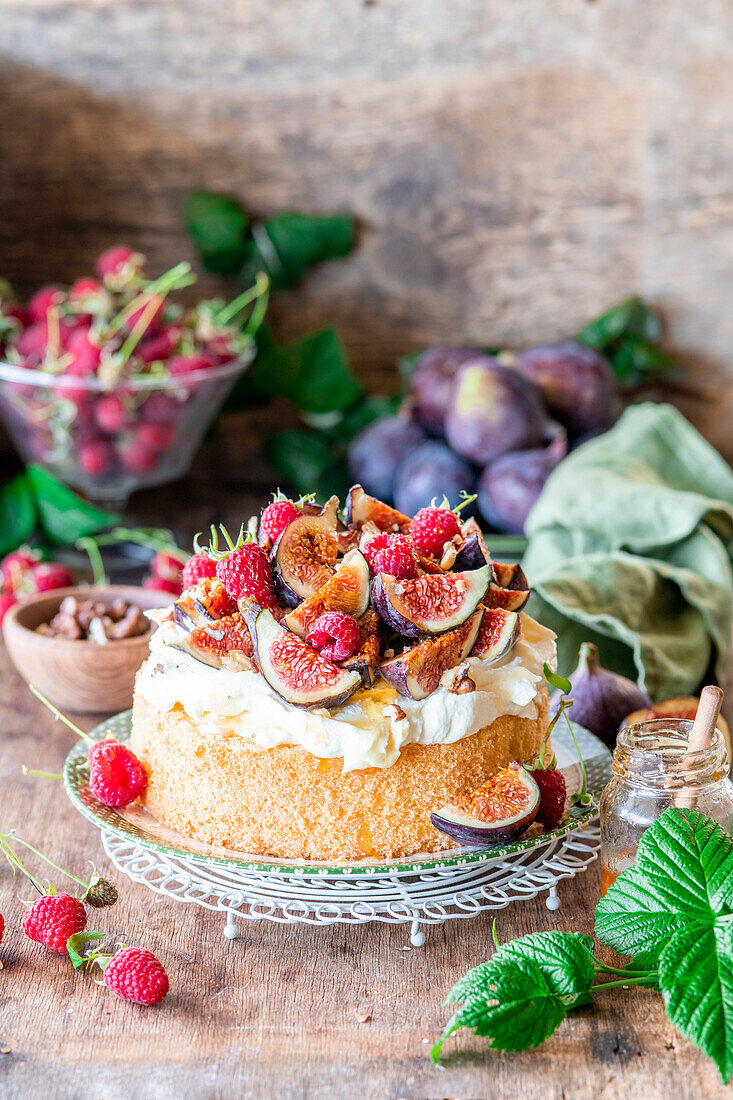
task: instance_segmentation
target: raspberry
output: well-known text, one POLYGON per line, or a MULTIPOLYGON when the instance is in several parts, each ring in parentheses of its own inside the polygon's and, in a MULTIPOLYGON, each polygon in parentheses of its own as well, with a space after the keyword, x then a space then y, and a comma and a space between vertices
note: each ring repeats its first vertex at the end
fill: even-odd
POLYGON ((152 335, 165 309, 165 300, 162 295, 141 295, 139 303, 125 313, 124 327, 127 332, 131 332, 138 324, 144 320, 143 332, 152 335))
POLYGON ((193 587, 202 580, 208 578, 212 578, 216 576, 216 562, 206 554, 198 553, 188 559, 183 568, 181 580, 182 580, 182 586, 184 590, 193 587))
POLYGON ((111 299, 109 294, 99 281, 91 276, 78 278, 69 289, 69 302, 72 308, 85 313, 94 314, 107 312, 111 306, 111 299))
POLYGON ((151 572, 154 577, 159 578, 165 578, 178 581, 181 577, 182 567, 182 563, 179 558, 165 551, 158 551, 153 558, 151 565, 151 572))
POLYGON ((0 592, 0 623, 1 625, 6 615, 12 607, 16 605, 18 601, 12 593, 0 592))
POLYGON ((30 299, 28 303, 27 309, 32 321, 36 322, 45 321, 49 310, 62 304, 64 296, 62 291, 58 287, 52 286, 46 286, 38 290, 30 299))
POLYGON ((2 586, 11 593, 18 587, 22 580, 24 575, 38 563, 40 559, 34 552, 27 548, 20 548, 5 556, 0 563, 0 573, 2 577, 2 586))
POLYGON ((390 544, 380 550, 374 555, 373 571, 389 574, 399 579, 405 579, 417 577, 416 558, 410 541, 406 536, 394 535, 390 544))
POLYGON ((4 932, 5 923, 4 922, 4 918, 0 912, 0 944, 3 938, 4 932))
POLYGON ((130 472, 138 474, 150 473, 159 463, 159 453, 136 439, 134 439, 119 448, 119 455, 124 467, 130 472))
POLYGON ((95 406, 95 418, 97 423, 102 430, 109 433, 117 433, 126 425, 128 418, 125 406, 121 398, 114 394, 106 394, 98 399, 95 406))
POLYGON ((267 537, 274 543, 288 524, 302 515, 302 511, 295 503, 288 499, 276 499, 264 509, 260 523, 260 539, 267 537))
POLYGON ((377 554, 382 550, 390 546, 397 536, 393 533, 384 533, 380 532, 365 541, 362 552, 368 563, 372 572, 375 572, 375 559, 377 554))
POLYGON ((127 246, 117 245, 111 247, 101 254, 97 261, 96 266, 98 273, 106 285, 113 289, 121 289, 136 278, 141 273, 145 260, 143 256, 127 246))
POLYGON ((140 343, 135 353, 145 364, 159 360, 166 360, 171 356, 181 337, 181 329, 176 326, 170 325, 161 329, 140 343))
POLYGON ((75 578, 69 569, 60 563, 48 562, 41 562, 32 568, 31 577, 37 593, 41 593, 67 587, 72 587, 75 583, 75 578))
POLYGON ((195 372, 209 369, 214 365, 211 357, 203 354, 195 354, 187 356, 174 356, 169 359, 167 365, 171 375, 176 376, 186 375, 195 372))
POLYGON ((216 574, 230 596, 236 600, 247 597, 253 599, 263 607, 272 608, 276 606, 271 568, 266 552, 256 543, 249 542, 233 550, 224 558, 217 563, 216 574))
POLYGON ((175 399, 159 391, 153 391, 139 409, 139 416, 146 422, 159 423, 177 419, 180 404, 175 399))
POLYGON ((459 521, 456 515, 447 508, 431 506, 419 510, 412 521, 411 532, 413 542, 421 553, 437 558, 441 557, 445 544, 460 533, 459 521))
POLYGON ((149 951, 128 947, 121 950, 110 959, 103 971, 105 985, 119 997, 144 1005, 153 1005, 159 1003, 168 994, 169 984, 167 974, 158 959, 149 951))
POLYGON ((182 593, 182 584, 180 580, 155 576, 147 576, 142 583, 143 589, 165 592, 177 596, 182 593))
POLYGON ((116 807, 126 806, 135 800, 147 786, 147 774, 135 754, 125 745, 113 739, 107 739, 94 744, 90 749, 88 755, 90 777, 89 788, 94 797, 107 806, 116 807))
POLYGON ((67 954, 67 941, 69 937, 84 930, 86 923, 86 912, 81 901, 67 893, 45 895, 37 899, 25 913, 22 923, 24 932, 30 939, 42 943, 53 951, 63 954, 67 954))
POLYGON ((67 349, 73 358, 64 372, 68 375, 82 377, 94 374, 99 366, 101 355, 101 347, 95 343, 88 328, 78 328, 68 336, 67 349))
POLYGON ((540 803, 537 818, 548 829, 556 827, 564 817, 567 792, 565 779, 562 772, 557 769, 546 769, 538 768, 531 773, 540 790, 540 803))
POLYGON ((306 641, 324 657, 333 661, 341 661, 351 656, 357 648, 359 637, 359 626, 355 619, 350 615, 340 611, 325 612, 316 620, 308 631, 306 641))
POLYGON ((84 472, 93 477, 100 477, 108 473, 115 463, 115 454, 111 444, 105 441, 96 441, 85 444, 79 449, 78 456, 79 463, 84 472))
POLYGON ((175 424, 169 423, 143 423, 138 426, 136 432, 136 439, 143 446, 158 452, 168 449, 172 443, 175 435, 175 424))

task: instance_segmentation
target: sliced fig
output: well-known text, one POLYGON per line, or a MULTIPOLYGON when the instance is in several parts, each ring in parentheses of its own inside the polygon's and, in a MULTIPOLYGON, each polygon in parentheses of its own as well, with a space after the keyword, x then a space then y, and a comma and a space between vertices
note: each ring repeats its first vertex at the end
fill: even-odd
POLYGON ((490 579, 490 568, 485 568, 464 573, 426 574, 415 579, 399 580, 387 574, 377 574, 372 583, 372 601, 378 615, 393 629, 406 637, 418 637, 443 633, 460 625, 468 619, 486 594, 490 579))
POLYGON ((171 642, 171 648, 183 653, 204 664, 214 668, 223 668, 222 654, 214 650, 208 648, 204 648, 192 644, 189 637, 171 642))
POLYGON ((304 638, 311 624, 324 612, 343 611, 358 619, 366 612, 369 602, 370 571, 366 560, 359 550, 355 549, 348 552, 325 585, 285 616, 284 623, 290 630, 304 638))
POLYGON ((381 639, 380 622, 378 615, 372 610, 368 610, 359 621, 360 636, 357 648, 353 655, 341 664, 341 668, 358 672, 361 677, 363 685, 368 688, 373 686, 380 659, 380 643, 381 639))
POLYGON ((324 586, 333 574, 338 552, 338 500, 334 497, 318 514, 304 514, 294 520, 281 532, 270 554, 275 590, 279 598, 286 606, 294 607, 324 586))
POLYGON ((487 662, 493 662, 504 656, 513 649, 520 636, 521 625, 518 614, 505 611, 501 609, 485 609, 482 622, 469 656, 478 657, 487 662))
POLYGON ((537 783, 527 770, 517 763, 513 763, 492 776, 458 804, 445 806, 431 814, 431 822, 435 828, 456 840, 463 845, 474 847, 489 847, 509 843, 523 834, 536 818, 540 802, 540 793, 537 783))
POLYGON ((526 576, 518 563, 509 563, 493 562, 494 579, 490 585, 484 604, 489 608, 500 608, 506 611, 517 612, 528 602, 530 591, 526 576))
POLYGON ((245 667, 252 664, 253 648, 250 633, 241 613, 237 611, 233 614, 191 631, 183 642, 175 646, 181 650, 213 667, 221 667, 224 663, 223 658, 231 654, 238 654, 247 659, 245 667))
POLYGON ((373 523, 380 531, 391 532, 407 532, 411 524, 410 518, 397 510, 371 496, 367 495, 361 485, 355 485, 349 490, 345 508, 347 523, 362 526, 367 523, 373 523))
POLYGON ((431 637, 407 649, 397 656, 382 662, 379 667, 379 673, 403 695, 415 699, 424 699, 435 691, 444 672, 454 667, 465 659, 474 644, 481 625, 483 610, 477 610, 463 624, 437 637, 431 637))
POLYGON ((236 605, 220 581, 215 578, 205 578, 194 587, 186 591, 174 604, 174 621, 184 629, 190 631, 198 627, 205 626, 233 613, 236 609, 236 605))
POLYGON ((254 646, 257 667, 271 688, 286 701, 303 709, 335 706, 345 701, 362 685, 362 679, 358 672, 341 668, 326 659, 299 637, 279 624, 269 611, 253 604, 244 612, 254 646))

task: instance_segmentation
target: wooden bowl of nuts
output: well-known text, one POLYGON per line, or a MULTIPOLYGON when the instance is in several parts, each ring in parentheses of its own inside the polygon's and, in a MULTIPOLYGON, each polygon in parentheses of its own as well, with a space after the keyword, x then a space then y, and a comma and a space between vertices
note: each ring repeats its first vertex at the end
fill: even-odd
POLYGON ((135 675, 148 654, 148 645, 153 626, 144 614, 144 610, 167 606, 173 598, 170 594, 137 587, 136 586, 79 586, 49 592, 11 609, 3 621, 3 633, 8 652, 17 670, 28 683, 32 683, 57 707, 84 713, 115 712, 131 707, 135 675))

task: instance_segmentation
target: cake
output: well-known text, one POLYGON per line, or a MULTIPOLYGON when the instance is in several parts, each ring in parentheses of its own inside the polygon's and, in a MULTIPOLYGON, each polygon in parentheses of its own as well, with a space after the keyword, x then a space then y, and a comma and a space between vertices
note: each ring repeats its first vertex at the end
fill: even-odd
POLYGON ((456 842, 431 825, 431 811, 462 798, 509 763, 535 760, 549 724, 544 666, 555 662, 554 635, 521 610, 529 594, 520 567, 493 561, 475 522, 455 520, 455 533, 432 555, 411 536, 411 519, 366 495, 358 486, 351 489, 342 520, 336 498, 321 509, 302 503, 273 544, 260 523, 250 523, 250 538, 220 552, 217 571, 189 588, 172 608, 161 614, 134 692, 131 745, 149 774, 143 804, 162 823, 203 843, 286 860, 346 861, 393 858, 454 848, 456 842), (269 566, 257 573, 260 599, 238 589, 221 564, 243 549, 269 566))

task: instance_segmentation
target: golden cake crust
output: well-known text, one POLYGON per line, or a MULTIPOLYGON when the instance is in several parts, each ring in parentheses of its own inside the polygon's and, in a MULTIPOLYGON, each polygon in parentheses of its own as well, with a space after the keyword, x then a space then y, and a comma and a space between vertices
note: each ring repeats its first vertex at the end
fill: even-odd
POLYGON ((179 704, 169 711, 157 710, 138 692, 134 701, 131 746, 144 765, 150 779, 142 800, 150 812, 164 824, 199 841, 255 854, 293 859, 352 860, 370 857, 391 858, 455 847, 455 842, 432 827, 429 812, 473 790, 481 781, 513 760, 529 762, 537 755, 548 720, 547 692, 543 686, 538 696, 538 719, 532 720, 506 715, 470 736, 448 745, 406 745, 392 766, 351 771, 343 775, 343 758, 321 759, 298 746, 284 745, 264 750, 235 733, 201 731, 179 704))

